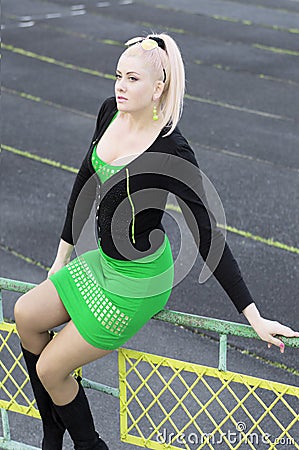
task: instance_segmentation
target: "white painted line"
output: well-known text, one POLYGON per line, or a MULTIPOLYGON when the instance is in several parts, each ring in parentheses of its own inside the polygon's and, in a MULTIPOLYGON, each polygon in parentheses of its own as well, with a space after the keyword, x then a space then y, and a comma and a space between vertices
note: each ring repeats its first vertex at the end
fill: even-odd
POLYGON ((71 14, 73 16, 77 15, 81 15, 86 14, 86 10, 79 10, 77 11, 71 11, 70 15, 71 14))
POLYGON ((34 25, 36 23, 33 21, 30 21, 26 22, 22 22, 18 24, 18 27, 30 27, 34 25))
POLYGON ((110 6, 110 2, 99 2, 95 5, 98 7, 105 7, 110 6))
POLYGON ((80 10, 85 9, 85 5, 81 4, 77 5, 72 5, 70 9, 73 10, 80 10))
POLYGON ((24 21, 28 21, 32 20, 32 16, 23 16, 18 20, 24 21))
POLYGON ((133 0, 120 0, 119 3, 119 5, 126 5, 134 3, 133 0))
POLYGON ((50 14, 46 14, 45 17, 46 19, 55 18, 62 17, 62 14, 60 13, 48 13, 50 14))
POLYGON ((5 25, 3 24, 1 24, 1 30, 5 29, 5 25))

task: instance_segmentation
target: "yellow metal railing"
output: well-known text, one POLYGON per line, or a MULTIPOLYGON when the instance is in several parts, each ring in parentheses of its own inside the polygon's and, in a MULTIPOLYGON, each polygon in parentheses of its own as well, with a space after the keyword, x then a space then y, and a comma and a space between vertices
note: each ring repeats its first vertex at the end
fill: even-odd
POLYGON ((2 357, 0 361, 0 366, 1 370, 4 374, 3 379, 1 379, 1 392, 0 407, 10 411, 21 413, 33 417, 40 418, 39 413, 35 406, 35 401, 34 397, 26 392, 26 384, 30 381, 26 370, 21 363, 22 353, 17 354, 13 351, 14 345, 11 345, 14 333, 16 334, 15 325, 3 322, 0 326, 1 334, 0 333, 1 343, 0 349, 2 357), (10 356, 10 361, 6 358, 4 364, 4 352, 10 356), (17 378, 21 379, 21 381, 17 381, 17 378), (16 372, 18 372, 18 376, 16 376, 16 372))
MULTIPOLYGON (((19 341, 15 324, 11 323, 3 322, 0 325, 0 352, 1 356, 0 363, 0 367, 3 377, 0 384, 1 388, 0 407, 8 411, 12 411, 36 418, 40 418, 39 412, 35 405, 36 403, 30 387, 30 382, 26 367, 22 362, 23 356, 17 341, 19 341)), ((73 374, 82 376, 82 368, 78 368, 73 374)))
POLYGON ((120 408, 121 440, 142 447, 156 449, 187 449, 218 448, 235 450, 246 444, 251 449, 265 448, 272 450, 287 444, 299 450, 299 417, 298 413, 299 399, 299 388, 227 371, 223 372, 218 369, 159 356, 120 348, 119 354, 120 408), (270 435, 267 430, 274 430, 275 434, 270 435))
MULTIPOLYGON (((107 386, 82 377, 82 386, 110 394, 120 399, 120 437, 122 441, 142 447, 156 449, 224 449, 235 450, 241 448, 279 450, 284 446, 291 449, 299 449, 299 387, 292 386, 228 371, 226 367, 227 335, 231 334, 251 338, 258 338, 253 329, 246 325, 238 324, 167 310, 163 310, 153 318, 176 324, 219 332, 219 361, 218 368, 189 363, 165 357, 143 353, 123 348, 119 349, 119 388, 107 386)), ((35 402, 19 344, 19 339, 14 322, 3 319, 1 289, 25 293, 36 285, 32 284, 0 278, 0 405, 2 418, 3 434, 0 438, 0 449, 16 449, 39 450, 35 447, 11 440, 8 416, 9 410, 36 418, 40 417, 35 402)), ((282 338, 286 345, 299 348, 299 338, 282 338)), ((81 368, 74 372, 82 376, 81 368)))

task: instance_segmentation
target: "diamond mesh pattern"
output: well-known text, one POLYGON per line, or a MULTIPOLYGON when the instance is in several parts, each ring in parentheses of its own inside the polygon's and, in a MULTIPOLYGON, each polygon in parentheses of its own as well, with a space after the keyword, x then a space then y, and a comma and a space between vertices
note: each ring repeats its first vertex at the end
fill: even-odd
MULTIPOLYGON (((40 418, 31 386, 25 363, 20 349, 19 340, 15 324, 4 322, 0 324, 0 352, 1 356, 0 363, 0 407, 6 410, 13 411, 37 418, 40 418)), ((82 376, 82 369, 77 369, 74 373, 82 376)))
POLYGON ((8 410, 17 412, 37 418, 40 417, 36 405, 30 384, 29 378, 25 366, 19 344, 17 343, 18 338, 15 326, 14 324, 2 323, 0 326, 1 333, 0 334, 1 343, 0 348, 1 355, 0 366, 1 393, 0 402, 0 407, 8 410))
POLYGON ((280 449, 287 445, 294 449, 299 449, 298 441, 299 431, 299 388, 231 372, 222 372, 217 369, 126 349, 120 348, 119 353, 121 436, 122 441, 152 449, 237 449, 241 448, 260 449, 280 449))

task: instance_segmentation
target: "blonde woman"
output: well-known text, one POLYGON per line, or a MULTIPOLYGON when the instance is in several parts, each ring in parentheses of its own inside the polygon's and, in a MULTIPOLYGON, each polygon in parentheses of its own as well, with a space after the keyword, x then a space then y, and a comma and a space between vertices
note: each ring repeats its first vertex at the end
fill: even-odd
POLYGON ((99 111, 94 136, 75 180, 56 257, 47 279, 18 299, 15 308, 15 318, 23 352, 43 424, 43 450, 61 450, 64 430, 69 430, 75 449, 108 449, 107 445, 97 433, 80 378, 75 379, 70 374, 75 369, 97 359, 118 348, 134 335, 155 314, 164 308, 171 293, 174 277, 174 265, 169 241, 161 222, 169 191, 175 194, 203 259, 207 262, 216 278, 233 302, 238 312, 242 312, 262 339, 283 349, 283 343, 274 335, 299 336, 296 332, 281 324, 262 318, 246 286, 236 262, 207 204, 202 187, 202 179, 194 153, 177 127, 182 111, 185 83, 184 66, 178 46, 168 34, 152 34, 145 37, 131 39, 118 61, 116 70, 115 97, 106 98, 99 111), (77 250, 80 235, 95 202, 97 249, 83 252, 70 262, 70 256, 75 245, 77 250), (53 340, 49 329, 67 323, 53 340))

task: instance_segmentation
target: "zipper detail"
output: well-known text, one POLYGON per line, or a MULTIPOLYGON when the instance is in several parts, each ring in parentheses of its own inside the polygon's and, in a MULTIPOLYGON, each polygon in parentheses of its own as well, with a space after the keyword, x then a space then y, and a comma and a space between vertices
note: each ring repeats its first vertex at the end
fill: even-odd
POLYGON ((128 168, 126 168, 126 172, 127 188, 127 192, 131 206, 132 210, 132 227, 131 234, 133 243, 135 244, 134 227, 135 229, 135 212, 134 205, 131 198, 129 188, 129 172, 128 168))

